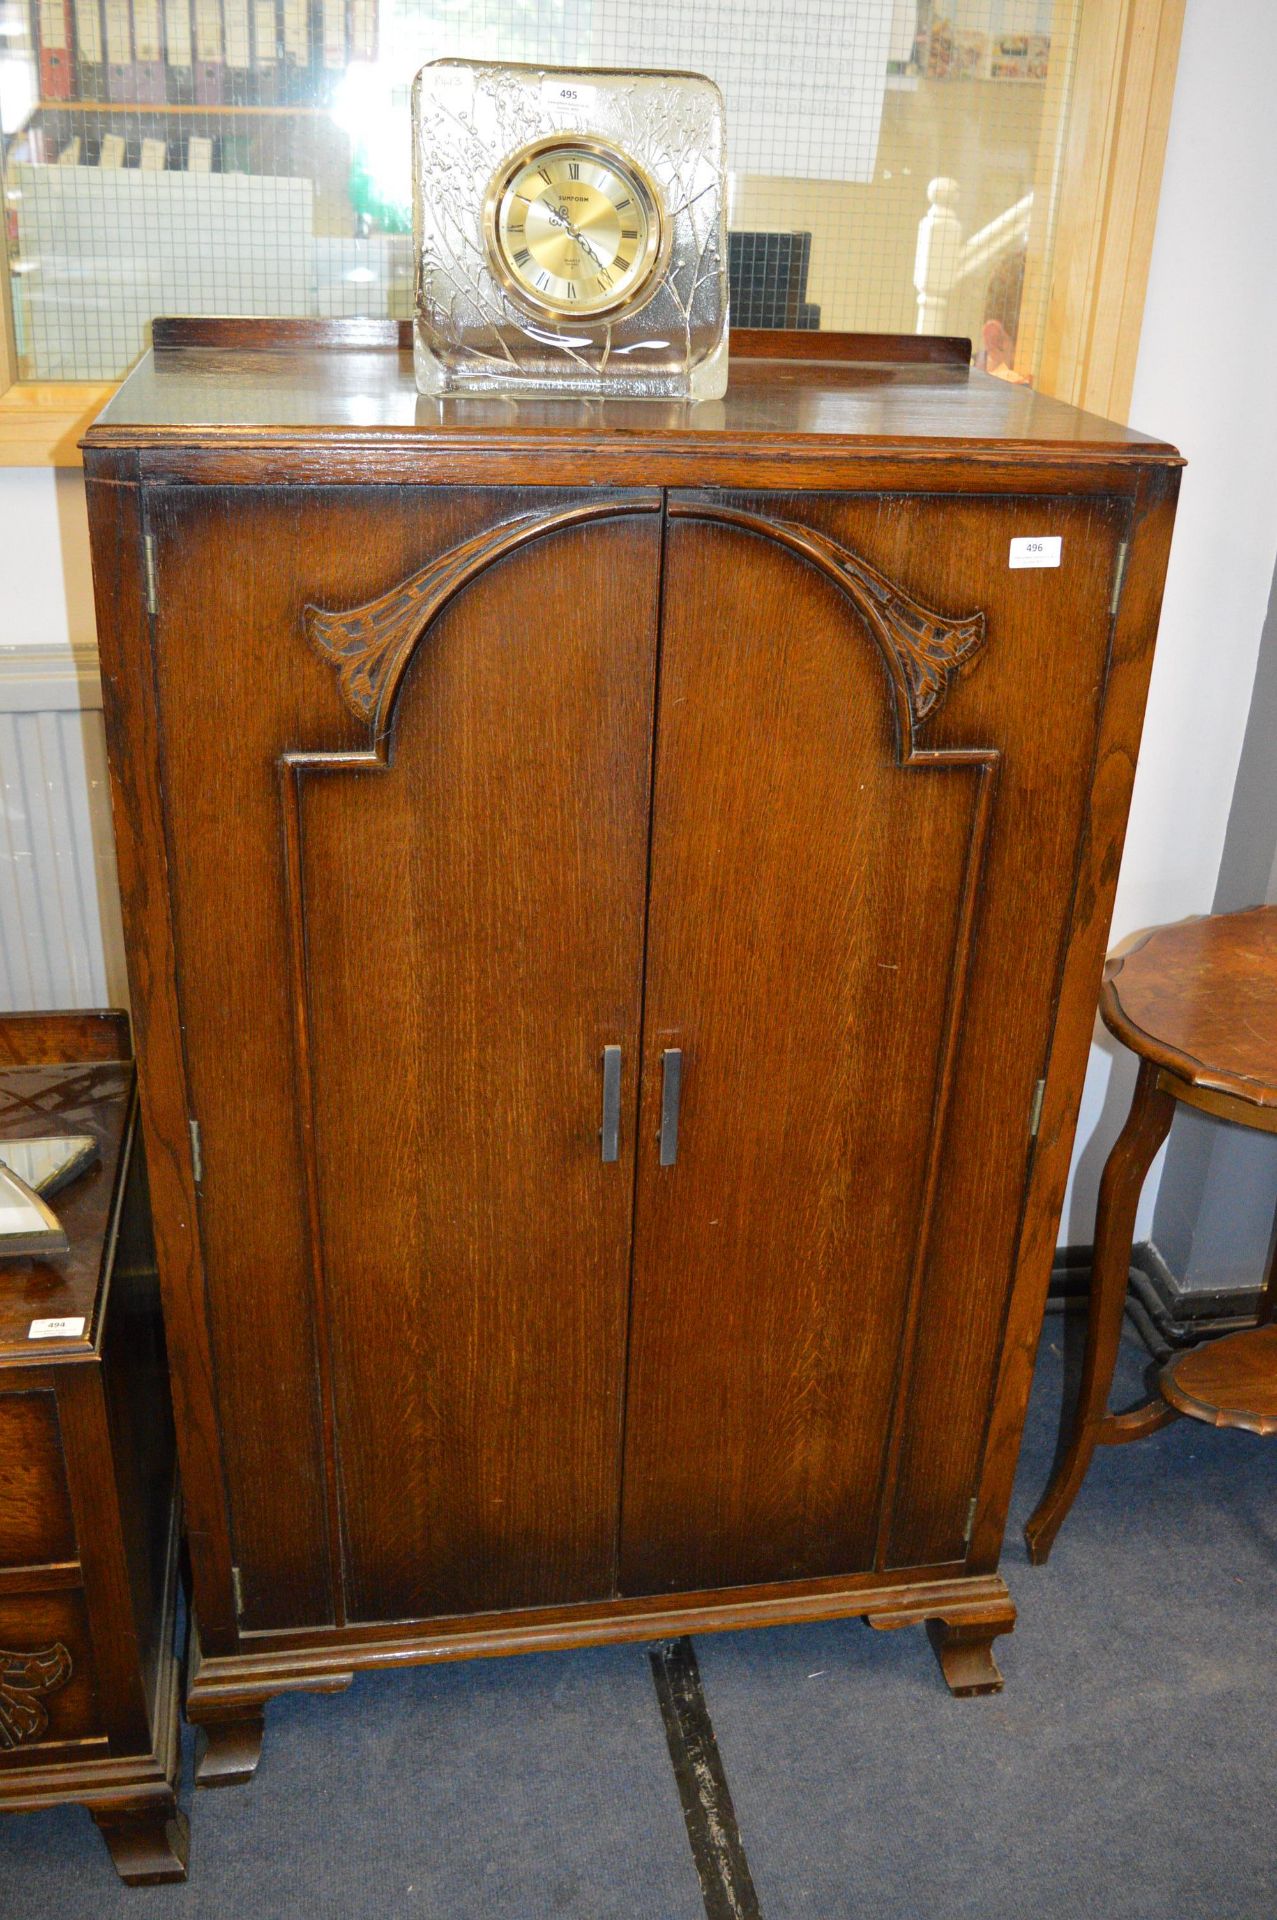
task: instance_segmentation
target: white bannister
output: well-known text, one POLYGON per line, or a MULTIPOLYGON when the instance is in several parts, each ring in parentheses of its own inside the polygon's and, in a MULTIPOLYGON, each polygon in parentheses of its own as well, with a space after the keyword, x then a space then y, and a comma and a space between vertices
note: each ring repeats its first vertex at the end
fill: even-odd
POLYGON ((939 334, 946 330, 950 297, 955 289, 969 278, 988 269, 1003 254, 1024 242, 1028 234, 1034 199, 1032 191, 966 240, 956 208, 961 192, 956 180, 940 176, 927 186, 928 210, 919 223, 914 272, 917 307, 916 334, 939 334))

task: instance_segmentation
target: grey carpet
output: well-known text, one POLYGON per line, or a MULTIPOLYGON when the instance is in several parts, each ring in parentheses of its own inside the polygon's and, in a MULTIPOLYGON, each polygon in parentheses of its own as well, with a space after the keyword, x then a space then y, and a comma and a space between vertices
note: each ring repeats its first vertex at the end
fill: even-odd
MULTIPOLYGON (((1182 1423, 1139 1445, 1102 1452, 1046 1569, 1029 1569, 1017 1529, 1044 1482, 1057 1426, 1064 1322, 1049 1320, 1003 1566, 1021 1610, 1016 1634, 998 1644, 1008 1689, 991 1700, 951 1701, 920 1629, 880 1635, 853 1623, 697 1639, 696 1653, 764 1920, 965 1920, 1271 1920, 1277 1913, 1277 1754, 1277 1445, 1182 1423)), ((346 1696, 284 1700, 270 1709, 264 1760, 253 1786, 192 1797, 192 1878, 186 1888, 121 1890, 87 1815, 72 1807, 0 1822, 0 1913, 22 1920, 326 1917, 443 1920, 702 1920, 703 1911, 645 1651, 637 1646, 363 1677, 346 1696)), ((1127 1398, 1136 1394, 1143 1353, 1128 1343, 1121 1362, 1127 1398)))

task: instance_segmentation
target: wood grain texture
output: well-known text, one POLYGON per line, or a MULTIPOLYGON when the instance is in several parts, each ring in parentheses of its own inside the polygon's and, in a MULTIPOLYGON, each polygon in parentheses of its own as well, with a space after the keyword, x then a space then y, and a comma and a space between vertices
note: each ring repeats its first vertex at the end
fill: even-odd
POLYGON ((9 1067, 31 1067, 63 1064, 126 1060, 132 1056, 128 1014, 113 1010, 87 1010, 83 1011, 10 1013, 0 1016, 0 1072, 9 1067))
POLYGON ((614 1590, 615 1512, 630 1226, 660 519, 650 515, 567 528, 501 561, 441 615, 416 654, 396 724, 391 769, 372 774, 310 764, 300 794, 307 1000, 315 1105, 315 1147, 352 1620, 597 1596, 614 1590), (624 1117, 618 1162, 600 1160, 601 1049, 622 1046, 624 1117), (350 1169, 359 1168, 360 1206, 349 1205, 350 1169))
POLYGON ((618 1645, 676 1636, 861 1617, 875 1628, 892 1629, 923 1624, 931 1618, 991 1626, 996 1634, 1012 1630, 1016 1611, 1001 1576, 969 1577, 953 1569, 909 1576, 908 1582, 869 1576, 680 1595, 651 1596, 493 1615, 461 1616, 318 1636, 246 1636, 241 1653, 195 1661, 188 1696, 188 1716, 198 1725, 250 1720, 261 1704, 289 1690, 342 1691, 358 1671, 596 1645, 618 1645))
POLYGON ((588 522, 662 510, 661 496, 657 493, 578 501, 560 511, 523 515, 497 524, 437 557, 432 564, 364 606, 337 611, 307 606, 303 618, 307 638, 338 671, 343 696, 357 718, 368 723, 373 744, 380 744, 389 732, 394 705, 414 648, 440 611, 487 568, 532 541, 588 522))
MULTIPOLYGON (((197 1230, 189 1105, 175 971, 153 666, 151 659, 141 501, 135 486, 110 479, 87 487, 104 710, 110 754, 113 817, 157 1254, 170 1333, 168 1354, 192 1566, 201 1591, 201 1620, 208 1645, 229 1647, 235 1643, 229 1530, 201 1249, 197 1230)), ((128 458, 112 465, 113 473, 129 472, 128 458)))
POLYGON ((111 1466, 111 1442, 100 1367, 66 1367, 59 1369, 59 1414, 66 1442, 72 1500, 86 1591, 93 1600, 87 1619, 98 1685, 98 1713, 115 1751, 145 1751, 150 1741, 150 1717, 132 1602, 128 1562, 124 1550, 118 1487, 111 1466))
POLYGON ((1222 1426, 1241 1426, 1260 1433, 1277 1431, 1277 1398, 1270 1383, 1273 1346, 1266 1326, 1175 1358, 1160 1376, 1163 1399, 1121 1415, 1107 1414, 1122 1322, 1138 1199, 1153 1157, 1169 1132, 1177 1100, 1239 1123, 1277 1132, 1277 909, 1257 908, 1157 929, 1125 956, 1110 961, 1100 1002, 1105 1024, 1139 1056, 1140 1066, 1129 1115, 1104 1167, 1097 1217, 1096 1248, 1082 1380, 1065 1451, 1024 1532, 1032 1561, 1042 1564, 1081 1486, 1097 1444, 1119 1444, 1146 1436, 1179 1412, 1222 1426))
MULTIPOLYGON (((658 1132, 662 1051, 683 1049, 684 1081, 678 1164, 661 1168, 649 1150, 639 1161, 622 1552, 622 1590, 632 1593, 849 1572, 873 1565, 897 1367, 936 1140, 932 1108, 945 1069, 951 1016, 960 1016, 966 953, 964 902, 983 856, 984 786, 997 752, 934 755, 914 750, 909 703, 900 715, 894 649, 848 592, 782 542, 789 516, 760 501, 749 527, 680 517, 718 507, 676 497, 667 543, 639 1137, 658 1132)), ((883 545, 876 509, 841 513, 837 546, 858 557, 883 545)), ((971 622, 954 655, 965 660, 983 627, 971 622)), ((879 566, 880 597, 901 578, 879 566)), ((922 543, 918 524, 900 544, 922 543)))
POLYGON ((883 1625, 939 1620, 942 1663, 959 1686, 989 1679, 988 1642, 1014 1619, 995 1571, 1098 982, 1170 527, 1177 454, 956 367, 739 358, 727 402, 711 408, 420 407, 398 347, 165 347, 90 440, 107 539, 127 613, 115 656, 151 690, 114 710, 116 782, 136 820, 137 934, 154 926, 162 965, 146 984, 159 1050, 161 1146, 179 1177, 156 1196, 175 1350, 209 1357, 206 1397, 194 1408, 209 1477, 190 1497, 210 1549, 197 1583, 192 1717, 214 1723, 210 1771, 244 1773, 264 1702, 294 1686, 343 1686, 358 1667, 859 1613, 883 1625), (110 550, 139 475, 153 538, 157 611, 151 637, 126 609, 143 576, 137 545, 110 550), (600 1055, 619 1044, 625 1069, 621 1160, 599 1158, 600 1055), (662 1168, 656 1148, 662 1053, 682 1049, 679 1157, 662 1168), (1007 567, 1010 540, 1058 535, 1062 564, 1007 567), (176 1123, 198 1121, 200 1189, 176 1123), (204 1290, 187 1286, 194 1206, 204 1290))
POLYGON ((1258 907, 1239 912, 1206 916, 1153 931, 1133 950, 1109 963, 1101 999, 1101 1014, 1110 1031, 1142 1058, 1156 1063, 1193 1087, 1216 1092, 1256 1108, 1277 1109, 1277 907, 1258 907))
POLYGON ((1002 1332, 998 1379, 989 1412, 980 1493, 971 1533, 970 1565, 987 1572, 997 1564, 1029 1396, 1095 1016, 1140 741, 1179 484, 1178 473, 1155 469, 1141 480, 1125 535, 1129 543, 1123 570, 1114 567, 1107 616, 1099 616, 1109 630, 1098 735, 1094 744, 1084 822, 1076 847, 1068 928, 1060 954, 1055 1022, 1044 1066, 1044 1092, 1029 1172, 1012 1289, 1002 1332))
POLYGON ((76 1545, 54 1392, 0 1392, 0 1565, 6 1568, 75 1560, 76 1545))
MULTIPOLYGON (((199 316, 163 316, 152 322, 152 344, 157 353, 192 347, 281 351, 385 349, 412 352, 413 322, 378 318, 263 318, 199 316)), ((971 341, 958 336, 923 336, 880 333, 733 328, 730 337, 730 355, 742 359, 782 359, 895 364, 933 364, 970 367, 971 341)))
POLYGON ((1162 1394, 1175 1411, 1219 1428, 1237 1428, 1263 1435, 1277 1434, 1277 1326, 1265 1325, 1231 1334, 1174 1357, 1162 1370, 1158 1381, 1162 1394))
POLYGON ((1025 1527, 1026 1544, 1033 1564, 1043 1564, 1086 1474, 1096 1445, 1105 1439, 1107 1403, 1115 1371, 1127 1293, 1138 1201, 1152 1160, 1169 1132, 1175 1101, 1159 1087, 1156 1066, 1142 1061, 1128 1117, 1105 1163, 1100 1187, 1084 1361, 1069 1440, 1049 1485, 1025 1527))
MULTIPOLYGON (((177 1505, 158 1299, 149 1254, 131 1064, 83 1064, 74 1057, 85 1050, 111 1060, 127 1033, 112 1016, 45 1021, 66 1043, 67 1065, 0 1068, 0 1111, 38 1133, 51 1109, 68 1122, 91 1125, 101 1143, 105 1193, 87 1176, 58 1196, 71 1239, 70 1252, 52 1265, 93 1276, 93 1332, 86 1340, 16 1344, 5 1360, 5 1389, 0 1394, 0 1812, 82 1801, 106 1822, 108 1843, 124 1878, 144 1880, 160 1867, 142 1857, 163 1844, 165 1823, 176 1819, 175 1781, 179 1762, 177 1672, 173 1641, 177 1586, 177 1505)), ((7 1326, 30 1307, 31 1263, 0 1264, 0 1317, 7 1326)), ((56 1051, 43 1042, 18 1049, 23 1058, 56 1051)))
POLYGON ((228 1466, 248 1624, 369 1616, 446 1606, 444 1580, 493 1605, 565 1583, 530 1524, 548 1496, 517 1480, 581 1441, 580 1485, 560 1503, 565 1554, 589 1554, 591 1589, 609 1575, 615 1519, 600 1490, 615 1473, 633 1134, 613 1168, 598 1161, 601 1046, 622 1043, 634 1100, 659 524, 649 495, 632 518, 563 530, 500 562, 440 617, 410 669, 415 694, 386 766, 367 753, 368 729, 344 704, 333 667, 304 641, 304 608, 361 606, 374 579, 388 590, 491 523, 566 511, 561 497, 408 493, 379 517, 375 543, 349 540, 350 496, 226 498, 166 492, 156 511, 163 646, 159 677, 172 831, 183 852, 175 908, 204 1172, 200 1211, 215 1278, 209 1296, 228 1422, 228 1466), (166 590, 179 568, 247 538, 246 514, 279 563, 231 582, 215 611, 166 590), (539 1362, 554 1326, 578 1356, 578 1386, 556 1385, 539 1362), (402 1395, 403 1442, 386 1451, 380 1410, 402 1395), (224 861, 226 810, 239 824, 235 870, 224 861), (280 1407, 279 1429, 264 1430, 256 1413, 266 1396, 280 1407), (462 1490, 484 1487, 484 1514, 465 1517, 462 1490), (244 711, 232 752, 223 750, 225 712, 244 711), (427 1532, 440 1543, 433 1573, 416 1550, 427 1532), (296 797, 282 800, 278 767, 286 754, 296 797), (228 888, 234 887, 236 941, 225 940, 228 888), (216 787, 205 776, 214 741, 222 767, 216 787), (348 1198, 356 1166, 364 1201, 348 1198), (271 1274, 269 1303, 253 1276, 271 1274))
POLYGON ((387 348, 273 350, 255 343, 251 327, 244 346, 181 347, 146 356, 85 438, 90 470, 111 450, 144 450, 148 474, 206 482, 358 480, 364 484, 527 482, 579 486, 584 458, 593 485, 886 486, 891 462, 904 454, 934 465, 936 487, 966 487, 978 473, 990 484, 1031 484, 1053 468, 1075 488, 1089 467, 1097 485, 1119 484, 1124 464, 1149 457, 1177 464, 1174 449, 1023 388, 952 366, 738 358, 724 400, 695 406, 649 401, 572 402, 538 397, 425 401, 416 392, 410 355, 387 348), (962 429, 954 433, 954 401, 962 406, 962 429))

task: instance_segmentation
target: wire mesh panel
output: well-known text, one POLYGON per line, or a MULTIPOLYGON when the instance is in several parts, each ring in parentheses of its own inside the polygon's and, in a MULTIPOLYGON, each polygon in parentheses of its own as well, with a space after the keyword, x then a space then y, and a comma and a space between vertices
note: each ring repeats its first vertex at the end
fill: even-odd
POLYGON ((421 63, 448 55, 552 64, 669 66, 708 73, 724 90, 729 128, 732 311, 739 324, 969 333, 983 362, 1006 377, 1032 378, 1041 334, 1055 186, 1080 0, 609 0, 0 0, 0 104, 7 245, 18 368, 25 380, 115 378, 145 346, 150 319, 159 312, 408 316, 412 299, 409 86, 421 63))

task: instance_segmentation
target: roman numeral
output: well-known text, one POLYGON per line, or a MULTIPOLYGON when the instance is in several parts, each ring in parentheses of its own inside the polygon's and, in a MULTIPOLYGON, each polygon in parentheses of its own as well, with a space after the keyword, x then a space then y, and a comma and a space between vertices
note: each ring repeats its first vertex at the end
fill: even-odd
POLYGON ((539 175, 547 186, 552 185, 551 176, 543 166, 537 169, 539 175))
POLYGON ((605 290, 610 288, 613 283, 611 273, 606 269, 602 269, 597 278, 599 287, 605 290))
POLYGON ((578 181, 580 177, 580 163, 573 161, 569 163, 569 176, 571 180, 578 181))
POLYGON ((634 240, 638 238, 638 229, 623 228, 621 234, 622 239, 634 240))
POLYGON ((509 222, 509 231, 512 233, 523 233, 527 229, 524 221, 512 221, 509 222))
POLYGON ((516 252, 514 257, 516 265, 522 267, 526 266, 531 258, 530 250, 525 247, 516 252))
POLYGON ((542 273, 536 277, 536 284, 539 290, 543 291, 548 289, 550 282, 550 276, 546 273, 542 273))
POLYGON ((628 272, 632 266, 633 262, 624 256, 618 255, 614 263, 617 269, 622 272, 628 272))
POLYGON ((623 211, 631 206, 632 202, 630 198, 626 198, 614 203, 617 211, 619 212, 623 211))
POLYGON ((574 300, 577 296, 577 285, 570 279, 567 283, 567 297, 574 300))

